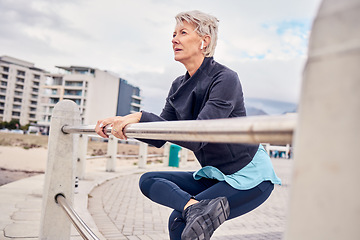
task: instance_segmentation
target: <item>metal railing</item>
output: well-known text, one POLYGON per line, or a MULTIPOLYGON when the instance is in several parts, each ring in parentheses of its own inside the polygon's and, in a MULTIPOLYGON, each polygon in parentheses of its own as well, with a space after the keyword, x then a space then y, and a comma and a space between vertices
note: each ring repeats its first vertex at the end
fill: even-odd
MULTIPOLYGON (((268 116, 263 116, 240 118, 209 120, 176 121, 158 122, 153 122, 130 124, 125 128, 125 133, 128 138, 151 139, 174 141, 216 142, 217 143, 260 143, 283 144, 291 143, 296 123, 296 114, 288 114, 290 115, 268 116)), ((90 125, 86 126, 63 126, 62 131, 67 134, 72 133, 90 134, 95 133, 95 125, 90 125)), ((107 128, 107 133, 111 134, 111 128, 107 128)))
POLYGON ((55 196, 55 200, 62 208, 66 213, 73 224, 73 225, 77 230, 83 239, 90 240, 90 239, 95 240, 99 240, 99 239, 91 230, 86 224, 80 217, 66 200, 65 196, 61 194, 59 194, 55 196))

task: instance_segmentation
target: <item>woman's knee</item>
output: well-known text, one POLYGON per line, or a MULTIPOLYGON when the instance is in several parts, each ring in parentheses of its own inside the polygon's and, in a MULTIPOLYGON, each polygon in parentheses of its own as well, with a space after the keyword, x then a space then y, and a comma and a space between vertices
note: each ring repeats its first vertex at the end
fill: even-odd
POLYGON ((142 193, 146 196, 148 197, 151 186, 154 182, 153 178, 157 176, 156 175, 155 172, 145 172, 140 178, 139 183, 139 187, 142 193))

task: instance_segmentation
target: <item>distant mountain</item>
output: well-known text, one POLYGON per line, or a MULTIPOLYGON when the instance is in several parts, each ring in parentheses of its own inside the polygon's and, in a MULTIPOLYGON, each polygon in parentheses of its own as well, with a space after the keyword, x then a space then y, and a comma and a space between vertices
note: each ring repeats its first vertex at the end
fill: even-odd
POLYGON ((292 112, 296 112, 297 110, 297 104, 289 102, 279 101, 266 99, 254 98, 246 98, 245 101, 245 106, 247 111, 247 115, 249 116, 260 115, 277 115, 292 112))
POLYGON ((246 110, 247 116, 251 116, 264 115, 268 115, 267 113, 260 109, 252 107, 246 107, 246 110))

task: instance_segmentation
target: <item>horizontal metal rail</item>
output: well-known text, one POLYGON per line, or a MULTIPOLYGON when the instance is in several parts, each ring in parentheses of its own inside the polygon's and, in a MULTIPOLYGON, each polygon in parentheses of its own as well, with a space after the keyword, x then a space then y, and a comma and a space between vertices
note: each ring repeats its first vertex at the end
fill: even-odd
POLYGON ((98 155, 94 156, 88 156, 85 158, 90 160, 91 159, 106 158, 111 158, 111 156, 109 155, 98 155))
POLYGON ((91 230, 79 216, 70 205, 62 194, 57 194, 55 197, 55 201, 60 205, 67 215, 73 224, 73 225, 77 230, 83 239, 90 240, 90 239, 95 240, 99 240, 99 239, 91 230))
MULTIPOLYGON (((291 143, 294 130, 296 126, 296 114, 287 114, 289 115, 271 116, 263 116, 205 120, 173 121, 150 122, 144 123, 129 124, 124 131, 125 135, 130 138, 151 139, 174 141, 214 142, 223 143, 260 143, 283 144, 291 143)), ((65 133, 74 133, 91 134, 95 132, 95 125, 89 125, 85 126, 63 126, 62 131, 65 133)), ((107 133, 111 134, 111 128, 107 128, 107 133)))

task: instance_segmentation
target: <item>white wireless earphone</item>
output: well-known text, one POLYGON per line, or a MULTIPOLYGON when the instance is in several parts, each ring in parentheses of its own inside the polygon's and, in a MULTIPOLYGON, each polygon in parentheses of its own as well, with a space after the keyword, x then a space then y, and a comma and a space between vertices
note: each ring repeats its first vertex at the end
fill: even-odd
POLYGON ((204 46, 204 41, 202 41, 200 49, 202 50, 204 46))

